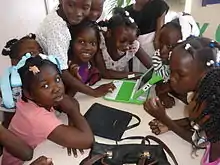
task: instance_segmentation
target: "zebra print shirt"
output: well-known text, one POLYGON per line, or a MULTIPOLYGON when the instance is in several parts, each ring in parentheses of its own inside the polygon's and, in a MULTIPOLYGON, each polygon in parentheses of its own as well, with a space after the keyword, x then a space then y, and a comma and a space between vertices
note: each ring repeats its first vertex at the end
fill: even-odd
POLYGON ((160 57, 160 51, 158 50, 156 50, 154 55, 152 57, 153 66, 155 70, 156 74, 160 75, 164 80, 164 82, 167 82, 169 79, 170 74, 170 70, 169 65, 167 65, 163 64, 162 59, 160 57))

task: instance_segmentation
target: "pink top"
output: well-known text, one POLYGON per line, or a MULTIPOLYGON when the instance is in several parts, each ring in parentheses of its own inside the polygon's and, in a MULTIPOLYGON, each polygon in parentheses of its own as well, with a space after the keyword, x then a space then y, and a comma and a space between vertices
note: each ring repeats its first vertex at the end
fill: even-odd
MULTIPOLYGON (((33 102, 31 101, 25 102, 20 99, 19 100, 16 105, 16 112, 10 124, 9 129, 16 135, 23 140, 29 145, 33 148, 37 147, 37 145, 38 145, 47 139, 47 138, 53 130, 57 127, 62 124, 60 120, 56 117, 54 113, 54 109, 51 109, 51 111, 49 111, 44 108, 40 107, 33 102)), ((22 165, 23 163, 24 162, 14 157, 5 150, 3 151, 2 164, 5 165, 22 165)))
POLYGON ((220 159, 219 157, 216 161, 212 162, 209 162, 209 158, 210 150, 211 145, 209 144, 207 147, 207 148, 202 159, 201 165, 220 165, 220 159))

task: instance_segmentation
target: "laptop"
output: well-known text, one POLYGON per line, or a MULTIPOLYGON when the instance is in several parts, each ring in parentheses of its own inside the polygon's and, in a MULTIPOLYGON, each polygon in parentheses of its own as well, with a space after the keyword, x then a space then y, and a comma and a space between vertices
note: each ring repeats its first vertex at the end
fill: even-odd
POLYGON ((125 103, 142 104, 148 97, 150 92, 150 88, 156 83, 160 81, 162 81, 162 77, 156 74, 155 75, 154 69, 153 67, 148 70, 141 76, 139 80, 135 81, 129 80, 114 80, 113 82, 116 87, 116 88, 112 93, 108 93, 108 94, 104 96, 104 99, 111 101, 121 102, 125 103))

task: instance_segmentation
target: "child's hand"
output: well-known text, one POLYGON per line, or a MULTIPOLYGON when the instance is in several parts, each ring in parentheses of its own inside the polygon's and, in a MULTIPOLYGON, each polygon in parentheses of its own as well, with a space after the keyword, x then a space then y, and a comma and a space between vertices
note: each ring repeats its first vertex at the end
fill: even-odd
POLYGON ((30 164, 31 165, 53 165, 52 159, 50 159, 44 156, 42 156, 40 157, 30 164))
POLYGON ((79 80, 82 81, 82 78, 79 74, 79 66, 76 64, 70 64, 69 67, 69 71, 71 74, 73 76, 79 80))
POLYGON ((104 84, 94 89, 94 97, 98 97, 105 96, 107 93, 112 92, 114 92, 112 91, 116 88, 114 84, 112 83, 107 83, 109 84, 104 84))
POLYGON ((175 104, 175 99, 167 94, 162 94, 164 95, 160 95, 158 96, 165 108, 172 108, 175 104))
POLYGON ((154 98, 152 99, 148 99, 144 104, 144 108, 149 114, 157 119, 157 120, 162 121, 163 121, 163 119, 167 117, 167 116, 164 106, 163 106, 158 98, 154 98))
MULTIPOLYGON (((73 148, 67 148, 68 157, 69 155, 70 157, 73 153, 73 155, 76 159, 78 155, 77 154, 77 150, 73 148)), ((69 117, 68 115, 68 125, 74 127, 74 124, 72 123, 70 118, 69 117)), ((84 151, 83 150, 79 150, 81 154, 84 154, 84 151)))

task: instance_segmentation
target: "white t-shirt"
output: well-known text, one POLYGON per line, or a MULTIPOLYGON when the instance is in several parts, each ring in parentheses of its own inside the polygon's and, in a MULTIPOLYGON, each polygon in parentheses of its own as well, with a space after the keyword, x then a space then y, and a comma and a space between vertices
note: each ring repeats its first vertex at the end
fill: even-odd
POLYGON ((128 62, 134 57, 136 53, 139 50, 140 44, 136 39, 134 42, 131 46, 131 50, 127 51, 125 55, 117 61, 114 61, 109 54, 107 50, 106 44, 105 43, 105 39, 102 33, 100 33, 101 42, 100 43, 100 47, 103 57, 103 58, 105 62, 106 68, 109 69, 117 71, 125 71, 128 65, 128 62))
POLYGON ((40 45, 43 49, 45 54, 48 54, 56 56, 59 60, 61 64, 61 70, 65 70, 68 69, 68 55, 67 55, 70 43, 71 37, 67 24, 57 13, 55 9, 54 11, 50 12, 41 24, 36 33, 36 39, 39 43, 40 45))

